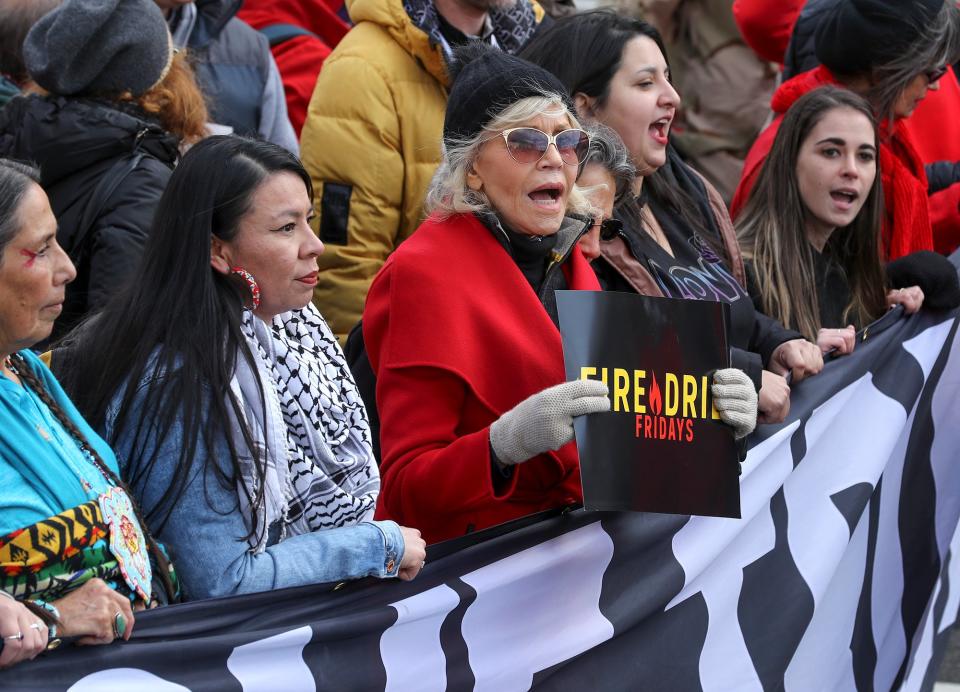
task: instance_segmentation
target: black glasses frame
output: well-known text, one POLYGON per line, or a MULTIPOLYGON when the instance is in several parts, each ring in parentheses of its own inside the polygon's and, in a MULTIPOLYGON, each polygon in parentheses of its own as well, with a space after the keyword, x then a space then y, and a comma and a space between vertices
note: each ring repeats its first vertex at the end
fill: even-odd
POLYGON ((600 239, 604 241, 612 240, 618 236, 623 228, 623 224, 620 220, 613 218, 608 218, 602 222, 593 224, 593 226, 599 226, 600 230, 600 239))

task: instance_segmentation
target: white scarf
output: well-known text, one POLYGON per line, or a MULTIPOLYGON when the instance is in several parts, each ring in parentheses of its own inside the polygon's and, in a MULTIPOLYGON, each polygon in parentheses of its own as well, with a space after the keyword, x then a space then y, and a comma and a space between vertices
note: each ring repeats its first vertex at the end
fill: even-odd
MULTIPOLYGON (((336 338, 313 304, 301 309, 276 316, 269 325, 246 311, 241 326, 254 358, 255 371, 240 354, 231 389, 242 409, 243 422, 258 450, 262 464, 265 460, 264 502, 258 514, 258 530, 251 541, 251 551, 259 553, 267 547, 267 529, 280 521, 281 537, 354 524, 372 518, 380 485, 379 472, 372 452, 365 408, 336 338), (259 396, 258 380, 266 401, 259 396)), ((243 483, 253 498, 258 490, 252 459, 235 420, 234 441, 240 457, 243 483)))

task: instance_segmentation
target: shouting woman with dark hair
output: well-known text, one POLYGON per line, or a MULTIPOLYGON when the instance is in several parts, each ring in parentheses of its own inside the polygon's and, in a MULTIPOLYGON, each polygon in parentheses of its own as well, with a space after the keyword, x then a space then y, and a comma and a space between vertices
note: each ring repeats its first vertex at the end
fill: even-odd
POLYGON ((100 308, 133 273, 143 249, 157 203, 177 159, 179 146, 202 138, 208 113, 184 54, 175 54, 163 17, 153 0, 110 0, 95 3, 84 0, 66 0, 34 25, 23 44, 24 61, 31 77, 44 92, 13 99, 0 114, 0 155, 37 162, 41 170, 41 180, 59 222, 58 240, 77 266, 78 279, 68 287, 64 310, 54 327, 54 338, 65 335, 87 312, 100 308))
POLYGON ((841 88, 823 87, 801 97, 787 112, 764 164, 752 194, 736 225, 747 264, 750 290, 757 308, 817 341, 823 351, 836 348, 843 354, 853 349, 855 328, 864 326, 881 315, 889 305, 903 304, 908 313, 918 310, 924 296, 918 285, 887 292, 879 245, 883 214, 883 199, 878 166, 879 137, 870 105, 861 97, 841 88))
POLYGON ((0 296, 0 410, 0 596, 15 598, 31 610, 29 615, 5 601, 0 613, 1 667, 36 654, 50 640, 58 636, 79 637, 81 643, 107 643, 118 637, 129 638, 134 624, 134 611, 151 604, 170 602, 178 596, 167 556, 153 539, 118 475, 118 465, 112 450, 83 419, 56 379, 29 347, 47 338, 63 307, 66 286, 76 275, 72 263, 56 241, 57 223, 34 169, 0 159, 0 296), (12 609, 21 611, 13 623, 4 617, 12 609))
POLYGON ((187 597, 202 598, 368 576, 413 578, 426 555, 418 532, 389 522, 371 522, 381 481, 372 454, 365 411, 336 340, 310 301, 323 246, 309 227, 313 187, 298 159, 277 145, 235 137, 211 137, 192 148, 175 171, 162 198, 137 278, 71 339, 59 370, 80 408, 114 446, 123 472, 156 530, 178 560, 187 597))
POLYGON ((680 100, 671 82, 666 53, 659 33, 646 22, 622 17, 604 9, 559 20, 550 29, 538 35, 526 48, 523 55, 557 75, 575 103, 578 115, 588 122, 597 121, 615 130, 624 142, 638 173, 631 193, 617 205, 615 214, 623 226, 613 238, 600 243, 601 257, 592 264, 605 289, 676 298, 717 300, 731 304, 732 364, 748 373, 759 391, 761 422, 782 421, 789 407, 789 391, 782 374, 792 371, 795 382, 822 369, 822 356, 816 347, 755 310, 743 286, 743 267, 734 230, 721 197, 706 180, 683 162, 669 144, 669 131, 680 100))

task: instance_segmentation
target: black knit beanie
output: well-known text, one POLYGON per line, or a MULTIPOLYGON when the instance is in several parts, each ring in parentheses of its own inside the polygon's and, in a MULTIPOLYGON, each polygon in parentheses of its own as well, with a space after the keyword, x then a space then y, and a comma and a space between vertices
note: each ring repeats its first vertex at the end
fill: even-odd
POLYGON ((457 48, 449 72, 453 83, 448 98, 443 131, 444 142, 449 145, 453 141, 470 139, 481 131, 486 124, 507 107, 525 98, 551 93, 559 96, 570 111, 574 113, 574 106, 563 85, 555 76, 541 67, 478 42, 457 48))
POLYGON ((172 58, 172 42, 163 14, 153 0, 65 0, 60 6, 43 17, 32 27, 25 40, 23 48, 24 62, 32 79, 46 90, 59 95, 97 94, 112 95, 129 91, 139 97, 163 78, 172 58))
POLYGON ((856 75, 866 73, 876 66, 886 64, 903 55, 923 34, 944 6, 944 0, 841 0, 820 20, 815 37, 815 50, 818 60, 835 74, 856 75))

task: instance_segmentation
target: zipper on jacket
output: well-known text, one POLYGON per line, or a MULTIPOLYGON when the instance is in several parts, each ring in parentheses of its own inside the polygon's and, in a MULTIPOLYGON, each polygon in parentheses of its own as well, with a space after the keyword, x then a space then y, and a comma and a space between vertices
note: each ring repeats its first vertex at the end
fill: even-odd
POLYGON ((150 131, 150 127, 145 127, 138 131, 135 137, 131 151, 135 152, 138 150, 143 139, 150 131))
MULTIPOLYGON (((552 272, 566 261, 579 241, 586 233, 590 227, 592 220, 585 222, 572 241, 563 253, 558 252, 555 250, 551 252, 550 262, 547 266, 538 296, 542 304, 545 300, 546 292, 552 272)), ((579 222, 581 219, 575 219, 579 222)))

